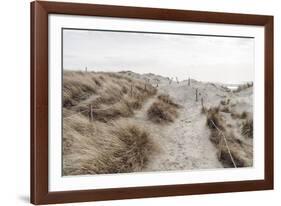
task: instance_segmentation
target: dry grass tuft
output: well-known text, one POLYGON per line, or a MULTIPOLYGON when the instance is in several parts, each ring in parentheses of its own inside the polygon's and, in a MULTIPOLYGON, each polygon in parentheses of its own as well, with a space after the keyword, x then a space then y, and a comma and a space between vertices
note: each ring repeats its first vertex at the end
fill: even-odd
POLYGON ((244 143, 241 139, 237 138, 235 134, 232 131, 232 126, 226 125, 221 116, 220 111, 216 108, 210 108, 207 113, 207 125, 211 131, 210 139, 218 149, 220 155, 219 159, 225 167, 234 167, 234 165, 229 154, 228 149, 224 141, 225 137, 230 151, 237 167, 248 167, 253 165, 252 147, 248 144, 244 143), (217 130, 213 123, 218 127, 220 131, 217 130))
POLYGON ((213 107, 209 109, 207 113, 207 119, 206 123, 210 129, 216 130, 216 126, 215 128, 214 123, 219 129, 224 130, 223 121, 220 115, 219 114, 219 107, 213 107))
POLYGON ((159 95, 157 100, 151 105, 147 112, 148 119, 155 123, 162 123, 173 122, 176 117, 177 119, 178 114, 177 110, 180 106, 172 101, 172 99, 167 95, 159 95))
POLYGON ((95 109, 93 111, 93 116, 94 120, 100 121, 102 122, 106 122, 122 117, 129 117, 133 115, 133 110, 128 103, 124 101, 121 101, 114 104, 107 108, 103 108, 95 109))
POLYGON ((84 74, 80 72, 71 73, 65 72, 64 71, 63 90, 63 106, 66 107, 70 107, 76 105, 80 101, 87 98, 89 96, 96 93, 97 87, 96 83, 92 79, 91 77, 84 76, 84 74))
POLYGON ((148 118, 152 121, 156 123, 173 122, 175 117, 177 116, 177 113, 175 109, 168 105, 160 101, 156 101, 158 102, 154 102, 148 110, 147 112, 148 118))
MULTIPOLYGON (((235 163, 237 167, 249 167, 253 165, 252 147, 235 137, 235 135, 231 132, 226 132, 224 134, 227 140, 228 145, 233 158, 235 163)), ((225 167, 234 167, 234 165, 229 154, 226 144, 222 144, 221 151, 221 155, 220 159, 222 163, 223 163, 225 167)))
POLYGON ((172 99, 171 99, 169 95, 161 94, 162 95, 158 95, 158 99, 167 104, 172 105, 170 106, 178 108, 181 106, 178 104, 174 103, 172 99))
POLYGON ((231 112, 228 106, 224 106, 221 110, 222 112, 229 113, 231 112))
POLYGON ((231 117, 234 119, 247 119, 249 115, 245 110, 244 112, 240 113, 240 114, 235 112, 231 112, 231 117))
POLYGON ((240 118, 242 119, 246 119, 248 117, 248 113, 244 111, 244 112, 241 113, 240 118))
POLYGON ((222 105, 228 105, 230 103, 230 99, 225 99, 227 100, 221 100, 220 103, 222 105))
POLYGON ((247 118, 242 124, 241 130, 241 134, 246 137, 249 138, 253 138, 253 119, 251 118, 247 118))
POLYGON ((149 132, 136 124, 124 120, 116 121, 115 123, 107 124, 99 122, 90 123, 83 115, 76 115, 72 118, 65 119, 63 130, 64 131, 63 140, 63 175, 76 175, 97 174, 120 173, 140 171, 145 165, 149 158, 150 153, 155 150, 155 145, 151 139, 149 132))

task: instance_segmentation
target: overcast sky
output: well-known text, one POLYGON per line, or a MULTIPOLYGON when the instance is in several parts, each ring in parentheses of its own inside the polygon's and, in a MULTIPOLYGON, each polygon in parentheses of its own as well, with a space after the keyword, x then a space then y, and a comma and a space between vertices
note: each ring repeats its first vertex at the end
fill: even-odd
POLYGON ((227 83, 239 83, 247 81, 253 81, 254 75, 254 39, 246 38, 220 37, 160 34, 119 32, 101 31, 71 30, 63 30, 63 68, 70 70, 84 70, 86 66, 89 71, 119 71, 130 70, 139 73, 153 73, 168 77, 173 77, 177 76, 180 80, 187 79, 189 75, 192 78, 203 81, 209 81, 227 83))

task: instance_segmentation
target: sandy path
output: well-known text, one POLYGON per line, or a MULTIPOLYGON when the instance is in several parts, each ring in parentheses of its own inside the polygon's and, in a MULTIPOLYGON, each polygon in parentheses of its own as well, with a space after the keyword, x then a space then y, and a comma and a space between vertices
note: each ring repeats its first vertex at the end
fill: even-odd
POLYGON ((173 124, 162 130, 161 141, 161 152, 153 156, 151 160, 148 164, 146 169, 147 171, 160 170, 164 171, 169 170, 180 170, 197 169, 218 168, 222 167, 221 163, 218 160, 216 154, 216 148, 212 144, 209 139, 210 132, 206 126, 206 121, 205 116, 201 115, 199 109, 183 107, 181 114, 177 121, 173 124))
MULTIPOLYGON (((221 163, 217 160, 216 149, 209 139, 210 132, 206 125, 206 117, 200 111, 201 107, 199 102, 192 101, 187 101, 182 104, 183 108, 179 110, 180 115, 175 122, 168 125, 153 125, 152 135, 154 135, 155 139, 160 145, 160 152, 153 154, 144 171, 156 171, 179 170, 199 169, 218 168, 223 167, 221 163)), ((153 97, 148 100, 140 111, 136 113, 135 117, 139 120, 147 121, 146 118, 146 112, 149 107, 154 101, 156 97, 153 97)))

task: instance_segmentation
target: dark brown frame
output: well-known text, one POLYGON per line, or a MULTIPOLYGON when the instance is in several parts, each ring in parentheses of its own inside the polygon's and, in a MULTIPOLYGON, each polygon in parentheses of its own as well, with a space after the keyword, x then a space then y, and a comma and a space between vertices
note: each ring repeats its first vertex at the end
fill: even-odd
POLYGON ((274 180, 273 175, 273 88, 273 16, 252 15, 244 14, 223 13, 179 10, 114 6, 70 3, 48 2, 35 1, 31 3, 31 203, 36 204, 61 203, 87 201, 107 200, 137 198, 170 196, 198 194, 229 192, 273 189, 274 180), (63 14, 128 18, 179 21, 232 24, 265 26, 265 49, 264 53, 265 57, 265 77, 264 81, 265 93, 265 132, 264 136, 265 140, 265 171, 265 180, 240 181, 176 185, 125 188, 86 190, 51 192, 48 191, 48 14, 63 14))

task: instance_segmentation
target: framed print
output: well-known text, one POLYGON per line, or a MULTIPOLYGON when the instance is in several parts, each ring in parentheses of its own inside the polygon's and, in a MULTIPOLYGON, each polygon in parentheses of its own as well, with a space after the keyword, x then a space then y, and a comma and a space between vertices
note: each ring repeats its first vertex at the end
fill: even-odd
POLYGON ((273 16, 162 9, 35 1, 31 3, 31 203, 36 204, 45 204, 183 195, 244 191, 273 189, 273 16))

